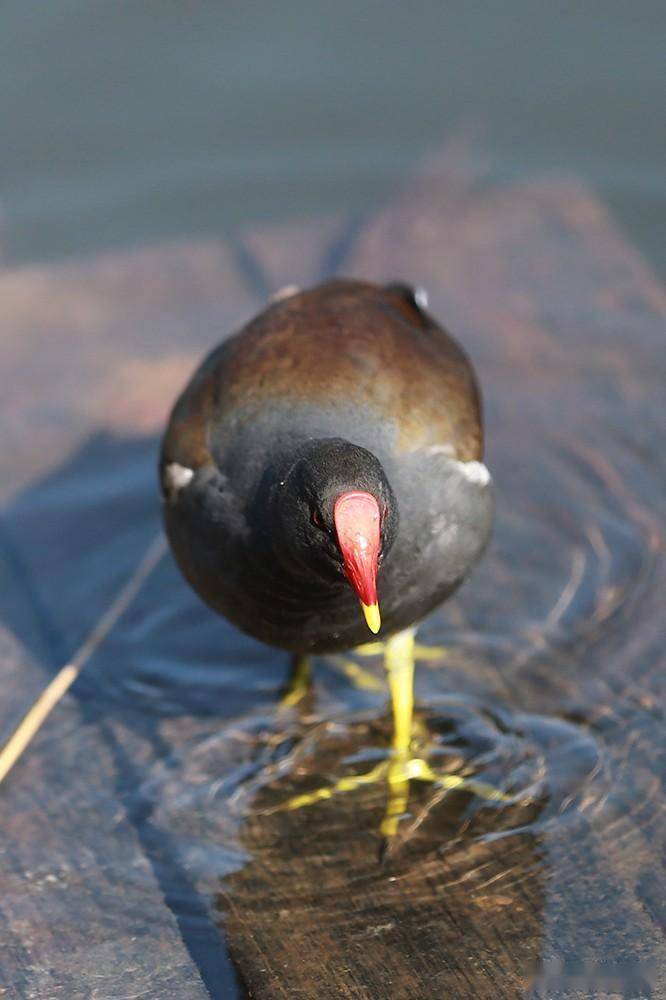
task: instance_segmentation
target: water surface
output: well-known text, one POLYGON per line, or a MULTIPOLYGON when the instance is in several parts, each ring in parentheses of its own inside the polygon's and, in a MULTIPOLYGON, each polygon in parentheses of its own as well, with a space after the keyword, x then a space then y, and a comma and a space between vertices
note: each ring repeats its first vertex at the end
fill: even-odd
POLYGON ((666 19, 662 3, 548 4, 516 0, 500 5, 445 5, 433 0, 414 5, 378 0, 363 4, 291 1, 286 5, 201 2, 87 2, 64 0, 38 5, 9 0, 0 13, 0 118, 3 140, 0 187, 8 259, 40 258, 193 233, 226 231, 237 223, 347 210, 366 212, 393 194, 404 175, 463 126, 480 134, 498 173, 519 178, 538 171, 569 172, 589 180, 663 275, 666 207, 663 41, 666 19))

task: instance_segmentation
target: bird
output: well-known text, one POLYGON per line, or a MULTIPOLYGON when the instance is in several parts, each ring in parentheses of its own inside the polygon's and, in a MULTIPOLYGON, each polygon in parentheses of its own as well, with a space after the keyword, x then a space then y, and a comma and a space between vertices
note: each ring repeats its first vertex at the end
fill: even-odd
POLYGON ((302 291, 290 286, 235 334, 225 339, 204 359, 174 404, 162 441, 159 464, 165 529, 174 557, 187 581, 207 604, 248 635, 292 654, 295 677, 307 677, 311 655, 351 650, 381 635, 391 694, 394 759, 408 759, 413 713, 414 633, 420 622, 455 592, 484 553, 493 527, 494 487, 483 457, 484 442, 481 393, 475 371, 463 348, 429 312, 425 290, 404 283, 380 284, 340 277, 302 291))

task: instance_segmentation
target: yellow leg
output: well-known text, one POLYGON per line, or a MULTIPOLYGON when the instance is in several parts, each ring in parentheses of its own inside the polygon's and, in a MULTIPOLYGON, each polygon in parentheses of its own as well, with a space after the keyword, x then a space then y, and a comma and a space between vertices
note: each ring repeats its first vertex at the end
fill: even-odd
POLYGON ((311 660, 307 655, 297 655, 293 657, 290 676, 280 702, 280 707, 287 708, 297 705, 309 691, 311 687, 311 660))
POLYGON ((387 640, 385 647, 385 666, 387 670, 392 703, 394 728, 392 745, 395 754, 407 754, 411 740, 413 709, 414 658, 415 639, 413 630, 406 630, 387 640))
POLYGON ((393 837, 397 832, 401 816, 406 812, 409 798, 409 764, 412 733, 415 635, 414 630, 406 630, 387 640, 385 645, 384 656, 392 702, 393 720, 392 756, 387 773, 388 787, 388 799, 386 811, 380 829, 382 835, 387 839, 393 837))

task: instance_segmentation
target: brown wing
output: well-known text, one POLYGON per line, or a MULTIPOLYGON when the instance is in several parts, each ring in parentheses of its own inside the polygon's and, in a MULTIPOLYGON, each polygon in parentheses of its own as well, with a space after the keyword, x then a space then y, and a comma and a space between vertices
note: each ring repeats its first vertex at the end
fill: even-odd
POLYGON ((339 279, 274 303, 208 357, 176 404, 164 445, 165 459, 194 467, 211 461, 207 446, 207 428, 211 418, 222 428, 239 407, 250 413, 253 407, 264 408, 271 399, 313 403, 361 398, 378 420, 392 420, 398 429, 398 451, 407 452, 430 446, 446 449, 462 462, 481 458, 483 449, 479 390, 471 364, 457 343, 422 310, 403 287, 385 287, 339 279))

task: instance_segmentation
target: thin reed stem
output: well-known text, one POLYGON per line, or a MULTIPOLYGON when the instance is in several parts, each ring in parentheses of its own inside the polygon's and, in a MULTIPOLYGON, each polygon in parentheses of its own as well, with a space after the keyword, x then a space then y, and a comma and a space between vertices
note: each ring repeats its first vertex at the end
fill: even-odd
POLYGON ((143 584, 159 562, 166 550, 166 541, 161 532, 151 543, 133 573, 67 664, 63 667, 37 698, 0 752, 0 784, 20 758, 50 714, 80 674, 86 664, 98 648, 137 594, 143 584))

